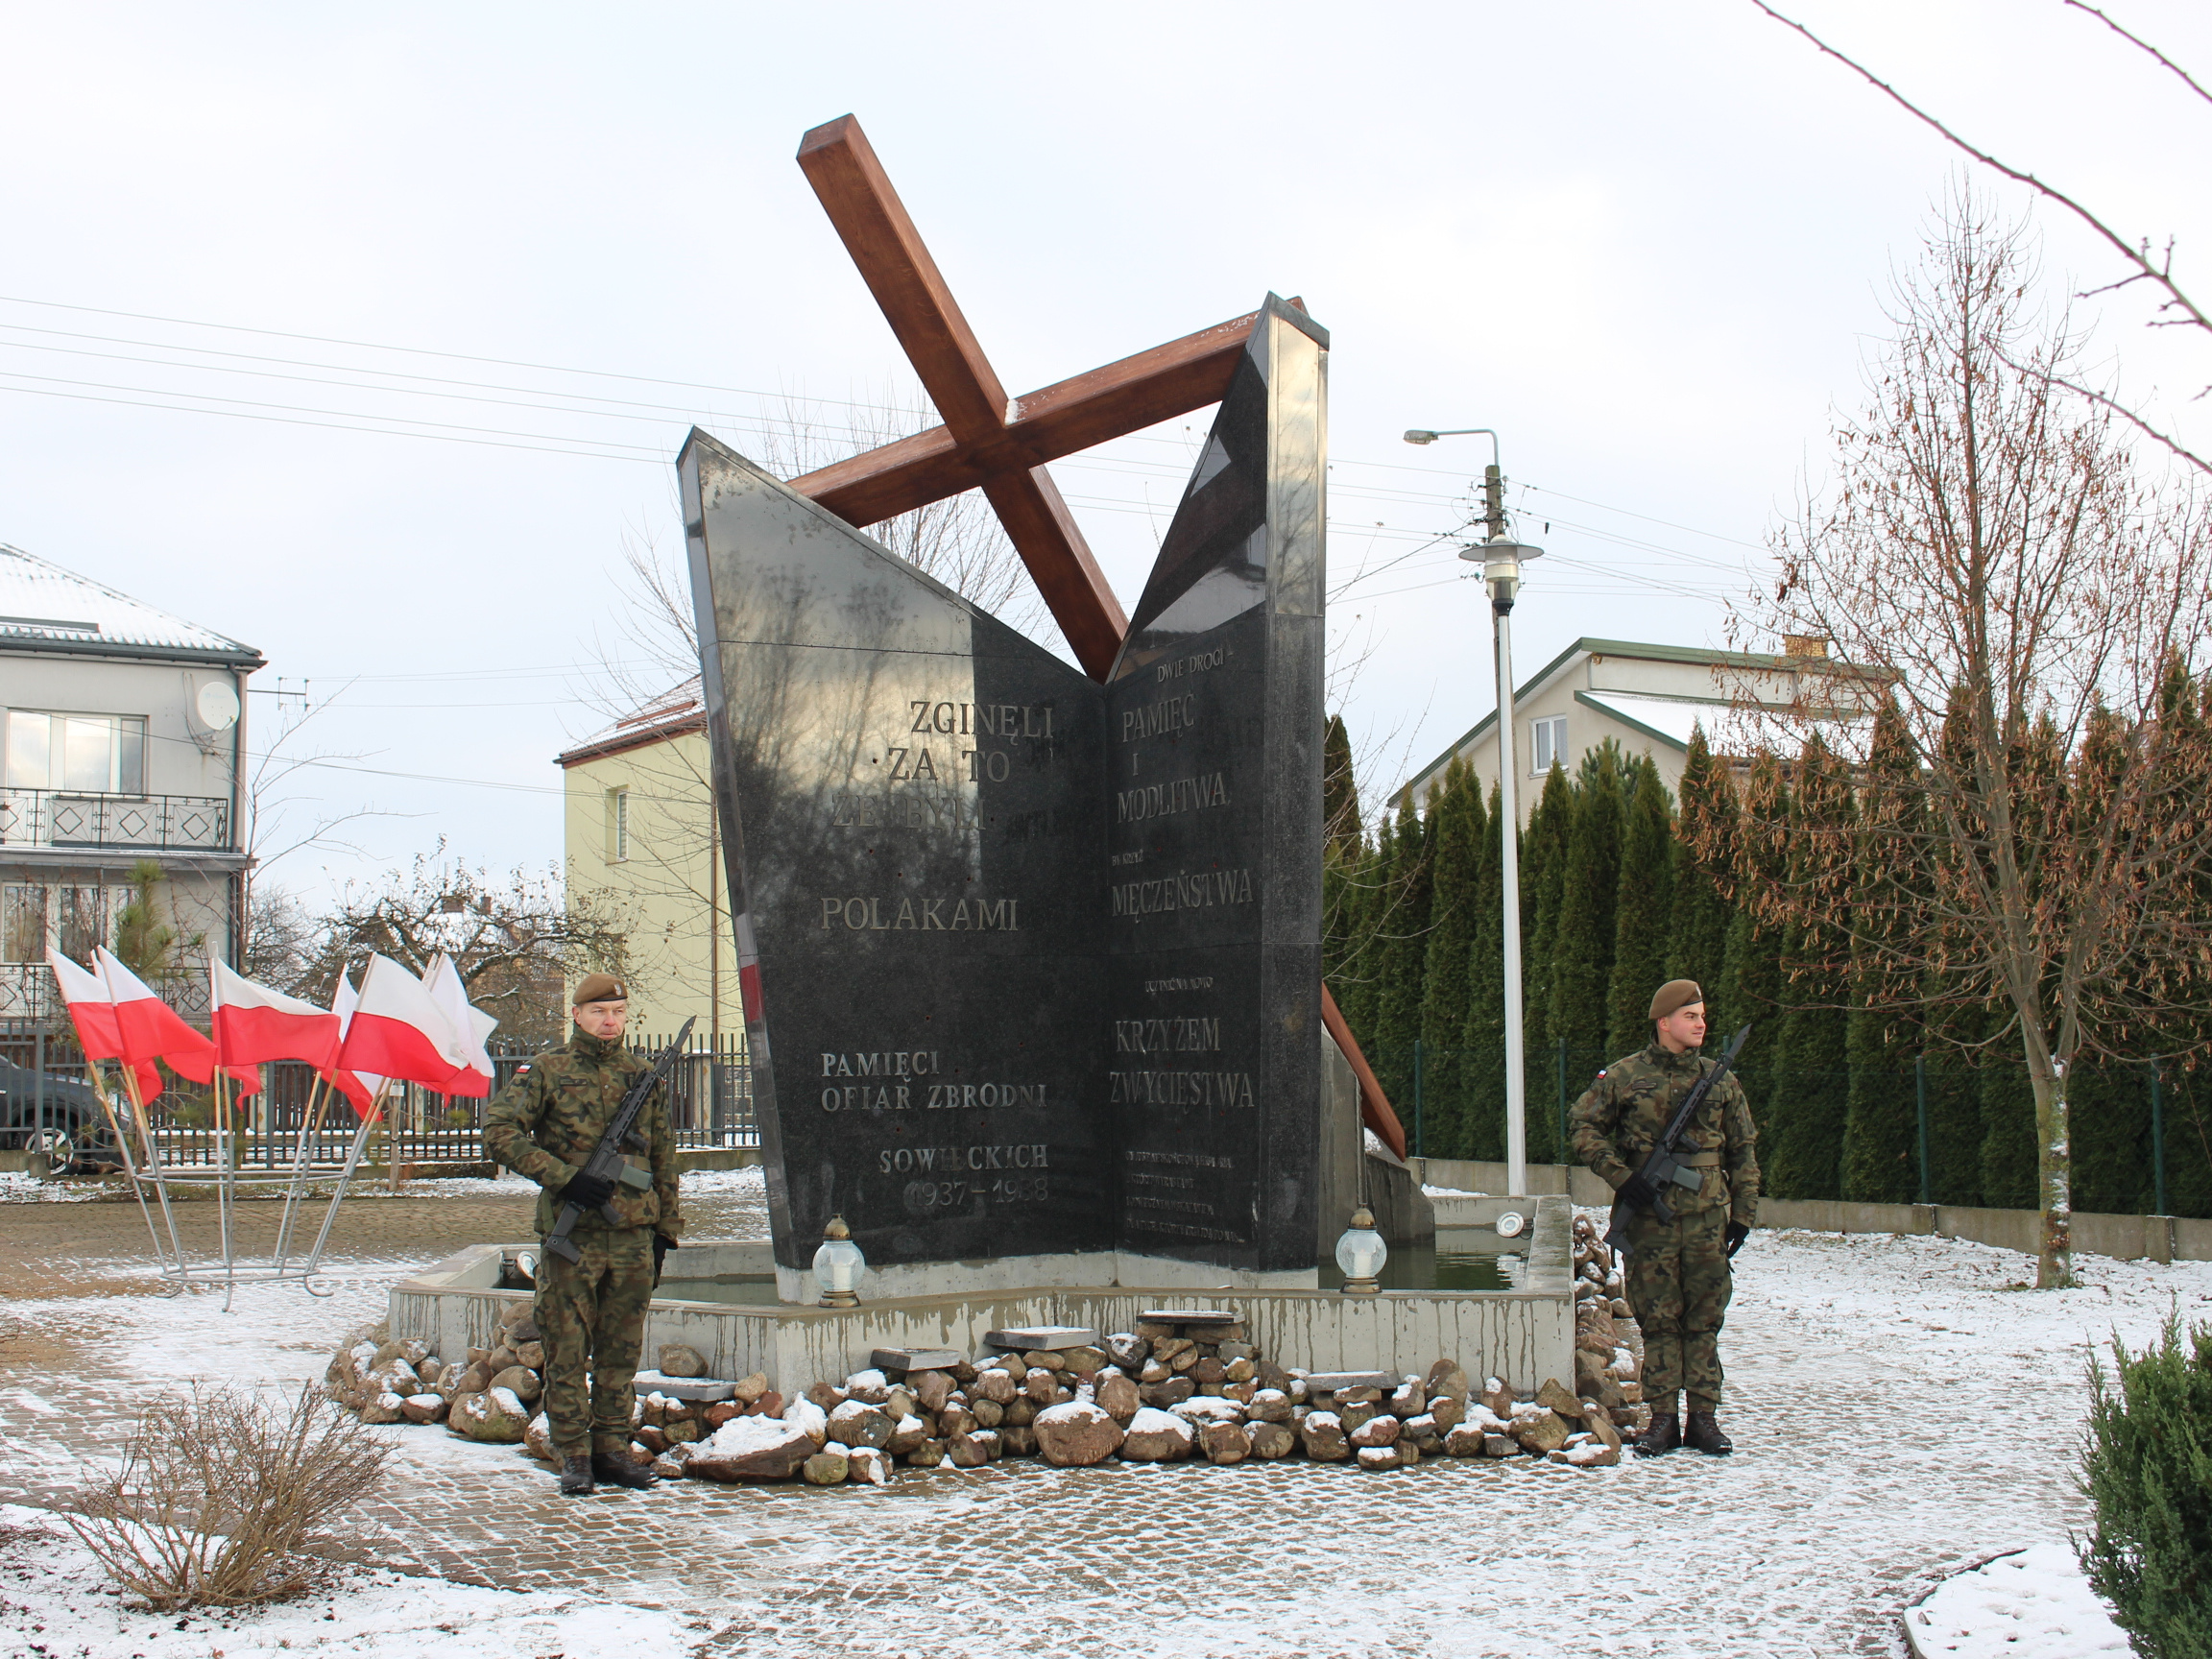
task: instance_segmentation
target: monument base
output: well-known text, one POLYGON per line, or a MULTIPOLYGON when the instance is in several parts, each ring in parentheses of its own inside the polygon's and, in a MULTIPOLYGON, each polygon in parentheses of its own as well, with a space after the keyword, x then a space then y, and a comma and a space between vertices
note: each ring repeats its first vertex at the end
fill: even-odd
MULTIPOLYGON (((1318 1267, 1269 1272, 1244 1271, 1205 1263, 1117 1251, 1030 1255, 911 1264, 869 1265, 865 1287, 870 1299, 884 1300, 1038 1288, 1109 1288, 1122 1286, 1213 1290, 1317 1289, 1318 1267)), ((778 1300, 787 1304, 809 1305, 819 1301, 820 1291, 811 1270, 775 1267, 778 1300)))

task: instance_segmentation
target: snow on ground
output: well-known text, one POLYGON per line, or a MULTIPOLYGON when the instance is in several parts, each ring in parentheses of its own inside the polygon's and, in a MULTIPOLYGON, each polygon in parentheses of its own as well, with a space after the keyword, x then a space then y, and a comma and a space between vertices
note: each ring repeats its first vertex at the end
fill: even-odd
POLYGON ((432 1652, 468 1653, 471 1659, 535 1659, 551 1653, 578 1659, 683 1659, 704 1629, 687 1637, 683 1621, 671 1615, 582 1595, 509 1592, 355 1567, 334 1568, 325 1588, 288 1602, 255 1609, 160 1614, 133 1610, 110 1585, 102 1567, 65 1525, 43 1510, 0 1503, 0 1647, 11 1655, 77 1659, 268 1659, 278 1653, 346 1655, 350 1659, 416 1659, 432 1652))
POLYGON ((686 1171, 682 1178, 682 1191, 685 1196, 707 1193, 763 1193, 765 1190, 764 1170, 759 1165, 735 1169, 686 1171))
POLYGON ((29 1202, 81 1202, 100 1199, 119 1190, 120 1184, 105 1184, 90 1180, 46 1181, 19 1171, 0 1172, 0 1204, 29 1202))
POLYGON ((1487 1197, 1488 1193, 1448 1187, 1432 1185, 1424 1185, 1422 1190, 1425 1195, 1431 1197, 1468 1197, 1475 1198, 1487 1197))
POLYGON ((2071 1548, 2062 1545, 2041 1544, 2000 1557, 1947 1579, 1907 1616, 1907 1627, 1915 1650, 1928 1659, 2084 1659, 2093 1655, 2124 1655, 2130 1652, 2127 1636, 2112 1621, 2110 1609, 2092 1590, 2071 1548))

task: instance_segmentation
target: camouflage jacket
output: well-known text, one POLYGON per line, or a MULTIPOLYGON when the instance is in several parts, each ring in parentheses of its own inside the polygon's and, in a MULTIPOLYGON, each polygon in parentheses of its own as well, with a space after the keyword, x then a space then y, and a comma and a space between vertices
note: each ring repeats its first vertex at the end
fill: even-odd
MULTIPOLYGON (((648 1068, 618 1042, 601 1041, 572 1027, 568 1042, 538 1054, 498 1094, 486 1112, 483 1140, 489 1157, 541 1185, 535 1224, 541 1237, 553 1230, 561 1206, 556 1194, 570 1170, 587 1163, 634 1078, 648 1068)), ((676 1151, 666 1116, 666 1084, 658 1085, 636 1121, 645 1150, 629 1154, 630 1162, 649 1168, 654 1184, 649 1191, 618 1184, 613 1203, 624 1228, 649 1227, 673 1238, 682 1233, 676 1151)), ((606 1221, 593 1210, 577 1222, 578 1233, 606 1229, 606 1221)))
MULTIPOLYGON (((1617 1190, 1638 1168, 1681 1100, 1717 1063, 1695 1053, 1672 1054, 1656 1043, 1607 1067, 1571 1109, 1571 1135, 1575 1153, 1587 1166, 1617 1190)), ((1669 1194, 1671 1208, 1687 1213, 1728 1207, 1733 1220, 1747 1226, 1755 1224, 1760 1178, 1755 1153, 1756 1131, 1745 1095, 1733 1071, 1707 1094, 1682 1142, 1681 1152, 1718 1151, 1719 1166, 1704 1169, 1702 1190, 1695 1195, 1676 1186, 1669 1194)))

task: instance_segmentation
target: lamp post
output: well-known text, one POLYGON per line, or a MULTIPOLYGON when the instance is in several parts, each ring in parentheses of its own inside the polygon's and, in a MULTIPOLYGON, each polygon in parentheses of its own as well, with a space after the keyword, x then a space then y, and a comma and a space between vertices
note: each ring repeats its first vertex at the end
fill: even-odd
POLYGON ((1484 472, 1486 540, 1461 548, 1459 558, 1481 564, 1493 613, 1495 670, 1497 675, 1503 932, 1508 1193, 1522 1196, 1527 1191, 1522 956, 1518 878, 1518 764, 1510 643, 1510 615, 1517 598, 1522 564, 1541 556, 1541 548, 1516 541, 1507 534, 1503 497, 1503 482, 1497 432, 1491 428, 1437 430, 1412 429, 1404 434, 1407 443, 1425 445, 1446 435, 1486 435, 1492 439, 1493 460, 1484 472))

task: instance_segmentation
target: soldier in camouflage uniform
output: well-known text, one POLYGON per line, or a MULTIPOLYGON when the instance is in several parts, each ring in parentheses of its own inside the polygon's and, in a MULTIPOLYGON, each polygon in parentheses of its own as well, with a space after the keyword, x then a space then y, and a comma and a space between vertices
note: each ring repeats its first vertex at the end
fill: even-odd
POLYGON ((1645 1338, 1644 1393, 1652 1420, 1635 1447, 1642 1455, 1661 1455, 1685 1442, 1709 1455, 1725 1455, 1734 1449, 1715 1419, 1723 1382, 1717 1343, 1732 1290, 1730 1260, 1755 1222, 1760 1177, 1755 1156, 1755 1131, 1746 1098, 1733 1071, 1708 1093, 1680 1144, 1686 1164, 1704 1172, 1698 1192, 1671 1185, 1665 1197, 1677 1219, 1663 1223, 1649 1209, 1654 1195, 1638 1171, 1675 1108, 1716 1063, 1697 1054, 1706 1026, 1701 991, 1694 981, 1673 980, 1659 989, 1650 1009, 1656 1031, 1652 1045, 1607 1067, 1572 1109, 1572 1139, 1577 1156, 1636 1210, 1629 1223, 1625 1289, 1645 1338), (1687 1392, 1687 1429, 1676 1420, 1677 1391, 1687 1392))
POLYGON ((564 1205, 574 1201, 584 1212, 569 1237, 583 1258, 573 1264, 547 1251, 539 1258, 534 1314, 545 1349, 544 1401, 551 1439, 562 1460, 561 1490, 568 1495, 590 1492, 595 1479, 634 1488, 652 1484, 651 1472, 631 1456, 631 1416, 646 1310, 664 1257, 682 1233, 676 1155, 665 1109, 665 1085, 658 1086, 636 1122, 653 1183, 649 1191, 588 1176, 582 1171, 635 1077, 648 1068, 622 1045, 627 1010, 625 988, 610 974, 591 974, 578 986, 570 1040, 537 1056, 499 1094, 486 1113, 484 1142, 491 1158, 541 1185, 535 1224, 541 1238, 550 1233, 564 1205), (610 1226, 599 1211, 611 1202, 620 1224, 610 1226))

